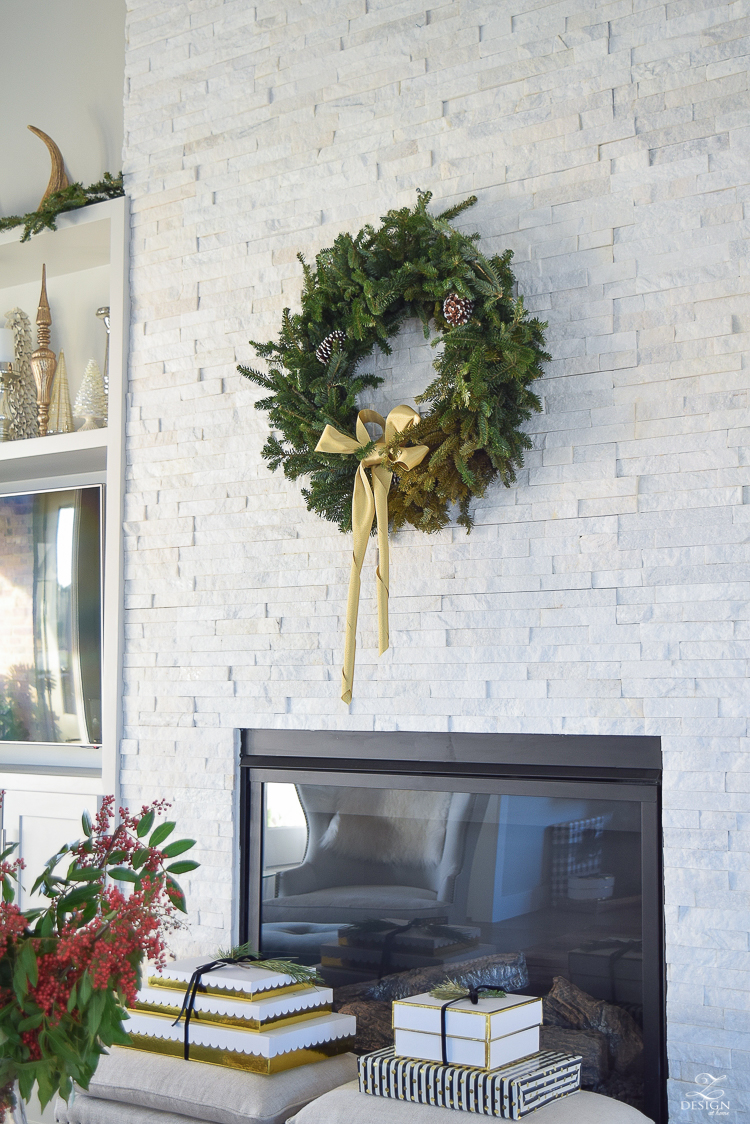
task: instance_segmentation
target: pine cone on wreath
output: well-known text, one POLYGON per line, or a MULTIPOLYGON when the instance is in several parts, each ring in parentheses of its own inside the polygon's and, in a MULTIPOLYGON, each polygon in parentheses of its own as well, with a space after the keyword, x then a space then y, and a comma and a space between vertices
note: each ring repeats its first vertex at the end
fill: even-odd
POLYGON ((346 340, 346 333, 340 330, 336 330, 327 335, 319 345, 315 352, 315 356, 321 364, 327 365, 330 360, 334 350, 334 345, 338 344, 340 349, 346 340))
POLYGON ((464 325, 470 320, 474 307, 474 302, 467 298, 460 297, 457 293, 453 292, 443 301, 443 314, 447 322, 454 327, 464 325))

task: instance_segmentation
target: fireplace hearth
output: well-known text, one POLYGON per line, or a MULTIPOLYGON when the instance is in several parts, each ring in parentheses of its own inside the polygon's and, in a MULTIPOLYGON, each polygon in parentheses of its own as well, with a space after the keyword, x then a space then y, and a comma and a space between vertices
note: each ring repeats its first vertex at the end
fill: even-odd
POLYGON ((415 995, 451 978, 543 997, 542 1047, 581 1053, 583 1086, 636 1105, 659 1124, 666 1119, 661 815, 661 752, 659 738, 405 733, 347 733, 247 730, 242 737, 241 935, 267 955, 292 956, 317 967, 334 992, 336 1008, 358 1015, 358 1048, 362 1053, 392 1043, 390 1008, 393 999, 415 995))

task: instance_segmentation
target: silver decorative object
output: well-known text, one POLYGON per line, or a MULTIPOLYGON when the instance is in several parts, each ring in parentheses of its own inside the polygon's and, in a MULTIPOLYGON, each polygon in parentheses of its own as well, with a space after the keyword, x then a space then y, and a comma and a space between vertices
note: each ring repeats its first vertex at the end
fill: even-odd
POLYGON ((1 329, 0 334, 0 442, 11 440, 11 429, 7 403, 8 393, 18 377, 13 368, 14 352, 14 344, 13 335, 10 329, 1 329))
POLYGON ((0 362, 0 442, 12 441, 12 420, 10 412, 10 398, 18 380, 18 376, 10 364, 0 362))
POLYGON ((9 440, 10 430, 10 421, 7 413, 6 400, 6 391, 5 373, 2 369, 4 365, 0 363, 0 442, 5 442, 9 440))
POLYGON ((108 401, 109 389, 109 354, 110 332, 110 306, 103 306, 96 310, 96 316, 103 321, 106 332, 106 338, 104 360, 102 375, 104 391, 108 401))
POLYGON ((6 325, 13 331, 15 350, 15 359, 13 363, 13 370, 18 376, 6 394, 6 411, 10 424, 10 440, 26 439, 38 436, 36 390, 30 364, 30 359, 32 352, 32 335, 29 317, 21 308, 16 307, 5 314, 6 325))

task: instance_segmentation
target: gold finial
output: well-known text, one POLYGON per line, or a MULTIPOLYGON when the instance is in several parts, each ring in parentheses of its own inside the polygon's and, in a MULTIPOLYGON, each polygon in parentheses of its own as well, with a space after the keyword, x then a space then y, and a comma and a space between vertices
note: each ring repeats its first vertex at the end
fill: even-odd
POLYGON ((37 342, 38 346, 48 346, 50 339, 51 314, 46 287, 46 264, 43 263, 41 291, 36 320, 37 328, 37 342))
POLYGON ((54 141, 43 131, 29 124, 28 129, 40 138, 47 147, 50 153, 52 167, 48 185, 39 205, 40 209, 50 195, 69 186, 69 181, 65 172, 63 158, 60 150, 54 141))

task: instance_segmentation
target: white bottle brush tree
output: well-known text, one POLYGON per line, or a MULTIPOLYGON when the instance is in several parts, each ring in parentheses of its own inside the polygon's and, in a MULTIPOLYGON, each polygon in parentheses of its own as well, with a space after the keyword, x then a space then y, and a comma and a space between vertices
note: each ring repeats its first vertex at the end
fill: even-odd
POLYGON ((96 361, 92 359, 88 363, 73 408, 74 415, 85 419, 81 430, 89 430, 99 428, 96 419, 101 419, 106 425, 107 411, 107 401, 100 369, 96 361))

